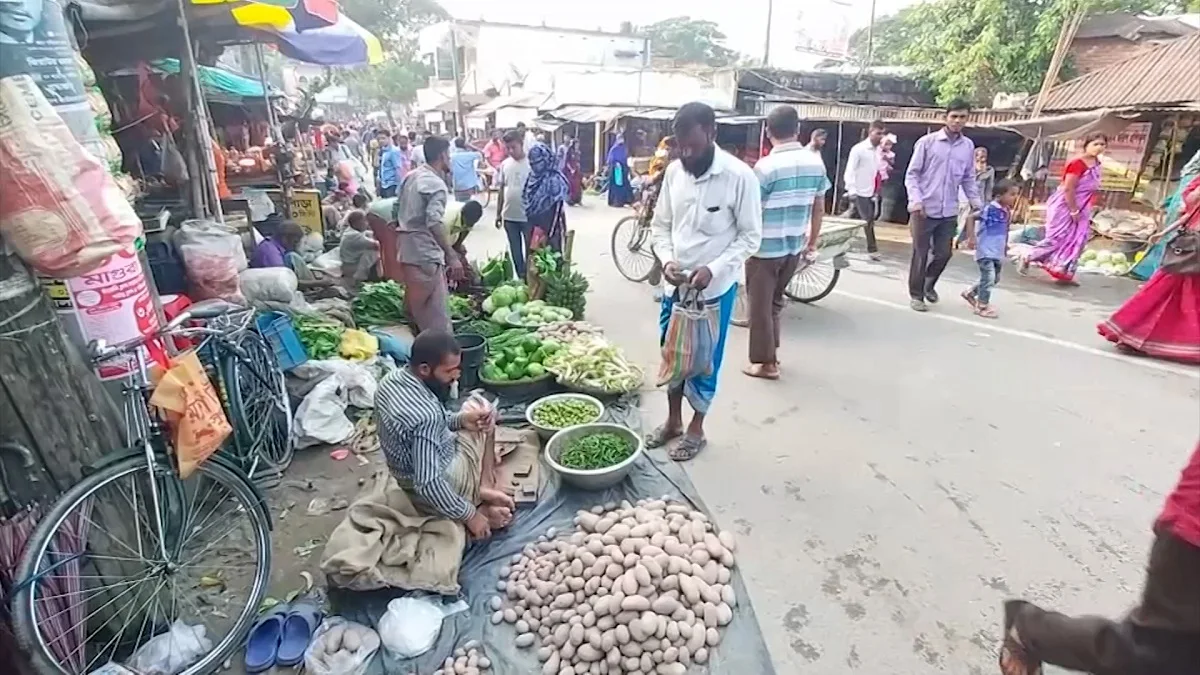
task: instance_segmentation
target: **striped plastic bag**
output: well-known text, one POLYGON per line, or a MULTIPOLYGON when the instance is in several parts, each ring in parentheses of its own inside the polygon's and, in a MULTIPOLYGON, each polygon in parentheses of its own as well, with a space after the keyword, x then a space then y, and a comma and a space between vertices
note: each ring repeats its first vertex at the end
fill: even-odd
POLYGON ((669 385, 671 389, 681 386, 684 381, 696 377, 706 377, 712 373, 718 334, 717 327, 717 307, 711 307, 705 303, 698 290, 689 289, 681 292, 680 298, 673 304, 662 345, 662 359, 657 382, 658 386, 669 385))

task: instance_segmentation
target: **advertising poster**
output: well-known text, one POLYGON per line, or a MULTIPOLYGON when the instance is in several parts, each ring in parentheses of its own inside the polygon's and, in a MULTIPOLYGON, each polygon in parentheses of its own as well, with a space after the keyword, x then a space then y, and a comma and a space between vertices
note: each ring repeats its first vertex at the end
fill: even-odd
MULTIPOLYGON (((105 264, 93 272, 66 280, 67 286, 85 341, 102 340, 111 345, 154 334, 159 326, 148 284, 136 250, 111 256, 105 264)), ((102 380, 120 379, 134 371, 134 359, 130 357, 126 359, 115 359, 98 366, 97 371, 102 380)), ((148 361, 162 365, 166 364, 165 354, 160 345, 151 345, 148 361)))

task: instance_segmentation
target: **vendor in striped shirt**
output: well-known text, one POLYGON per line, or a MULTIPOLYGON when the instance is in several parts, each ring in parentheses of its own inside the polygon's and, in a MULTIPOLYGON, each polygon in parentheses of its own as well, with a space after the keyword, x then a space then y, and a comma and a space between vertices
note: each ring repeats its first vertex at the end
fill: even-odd
POLYGON ((444 405, 449 398, 451 386, 461 374, 461 350, 452 335, 443 331, 429 330, 421 333, 412 343, 410 363, 385 377, 380 384, 375 398, 380 444, 392 475, 422 513, 463 523, 472 537, 480 539, 490 536, 492 530, 508 526, 515 506, 513 499, 494 485, 494 454, 486 451, 480 435, 491 423, 489 411, 475 410, 449 414, 444 405))
POLYGON ((763 231, 759 249, 746 262, 745 271, 749 311, 749 366, 742 372, 752 377, 777 380, 780 376, 777 353, 780 342, 780 313, 784 305, 783 292, 804 257, 814 256, 824 213, 825 194, 831 187, 821 155, 808 150, 798 142, 799 120, 796 109, 782 104, 773 110, 767 118, 767 134, 772 143, 771 153, 757 162, 754 169, 761 187, 763 231))

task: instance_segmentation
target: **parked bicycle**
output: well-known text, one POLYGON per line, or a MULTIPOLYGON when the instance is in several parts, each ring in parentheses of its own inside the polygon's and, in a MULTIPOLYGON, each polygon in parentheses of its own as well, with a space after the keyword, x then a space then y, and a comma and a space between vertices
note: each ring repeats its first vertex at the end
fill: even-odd
MULTIPOLYGON (((267 506, 246 473, 221 452, 211 456, 186 480, 180 478, 175 448, 149 401, 152 390, 142 338, 113 346, 94 343, 90 351, 95 363, 131 356, 136 367, 123 393, 126 430, 132 446, 83 469, 84 479, 61 496, 34 531, 18 568, 12 602, 14 632, 40 672, 49 675, 85 675, 109 662, 124 662, 157 635, 181 649, 179 636, 207 638, 211 643, 179 675, 200 675, 212 672, 242 644, 265 595, 271 567, 270 517, 267 506)), ((255 349, 251 331, 230 332, 220 319, 242 308, 220 301, 199 302, 167 325, 154 338, 186 337, 202 339, 201 351, 209 344, 236 356, 241 364, 254 362, 244 345, 255 349), (194 319, 211 324, 200 328, 184 326, 194 319)), ((253 368, 229 365, 232 384, 244 381, 239 372, 253 368)), ((239 388, 234 385, 227 393, 236 408, 239 388)), ((245 395, 241 406, 252 412, 245 395)))

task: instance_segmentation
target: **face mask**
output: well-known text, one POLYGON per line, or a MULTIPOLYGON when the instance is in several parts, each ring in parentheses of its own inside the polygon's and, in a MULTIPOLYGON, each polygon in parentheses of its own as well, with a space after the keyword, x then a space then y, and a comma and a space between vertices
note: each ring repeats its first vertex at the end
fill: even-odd
POLYGON ((710 144, 705 151, 697 155, 687 158, 681 158, 680 161, 686 171, 694 177, 698 177, 704 174, 711 166, 715 157, 715 145, 710 144))

